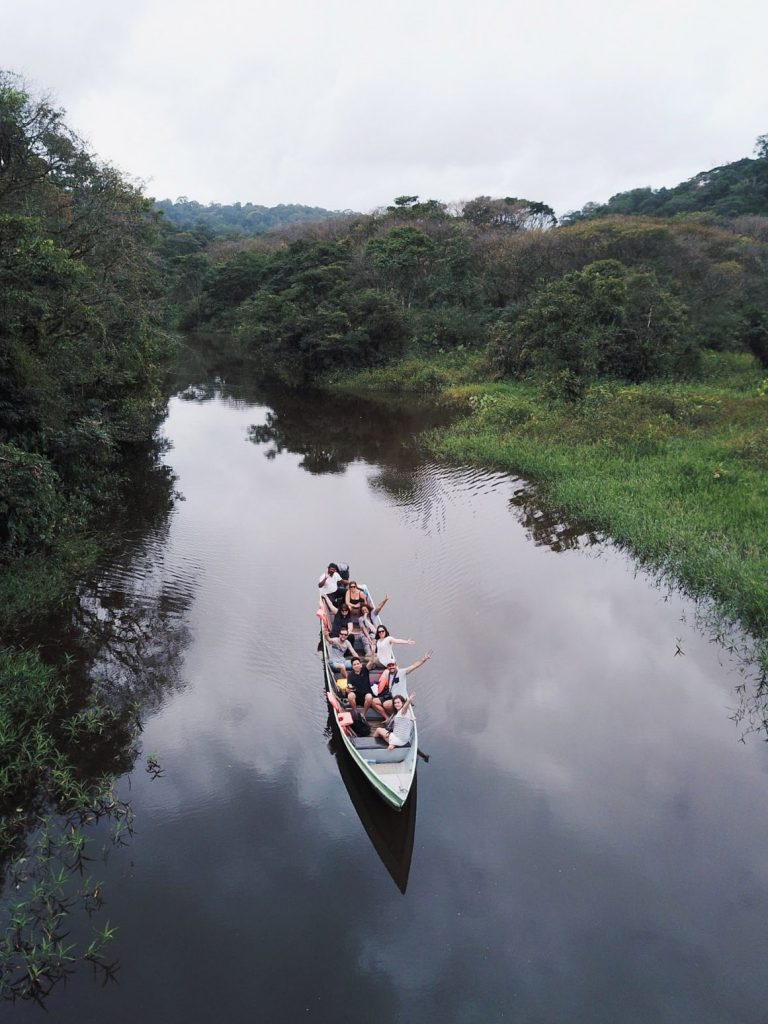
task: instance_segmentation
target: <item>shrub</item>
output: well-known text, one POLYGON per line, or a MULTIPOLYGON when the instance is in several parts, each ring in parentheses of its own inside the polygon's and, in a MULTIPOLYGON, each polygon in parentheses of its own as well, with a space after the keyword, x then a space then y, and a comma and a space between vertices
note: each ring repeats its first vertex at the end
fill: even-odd
POLYGON ((652 271, 631 269, 616 260, 598 261, 545 286, 535 294, 527 309, 505 332, 501 325, 493 340, 498 366, 519 374, 533 367, 559 379, 562 387, 573 388, 573 378, 593 380, 601 376, 612 376, 634 382, 672 373, 680 373, 695 366, 697 350, 689 339, 684 309, 667 290, 662 287, 652 271))
POLYGON ((7 555, 15 555, 51 541, 59 523, 61 508, 58 477, 45 456, 27 453, 13 444, 1 444, 0 449, 0 548, 7 555))

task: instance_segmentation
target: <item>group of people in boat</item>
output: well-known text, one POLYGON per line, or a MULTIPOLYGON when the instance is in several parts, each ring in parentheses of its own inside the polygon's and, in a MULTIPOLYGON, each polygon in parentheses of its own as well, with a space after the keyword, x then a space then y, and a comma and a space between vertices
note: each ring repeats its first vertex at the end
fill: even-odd
POLYGON ((327 646, 331 668, 337 676, 337 685, 346 698, 352 720, 350 728, 358 737, 372 734, 367 715, 371 709, 385 721, 372 732, 374 736, 385 741, 389 750, 409 744, 412 732, 412 721, 407 712, 416 695, 407 693, 407 677, 432 657, 431 650, 405 668, 398 667, 393 645, 414 645, 416 640, 393 637, 379 619, 379 613, 388 601, 388 595, 375 607, 366 588, 358 585, 354 579, 346 579, 338 564, 331 562, 319 580, 320 599, 318 612, 327 646), (370 673, 377 670, 381 672, 376 682, 372 682, 370 673))

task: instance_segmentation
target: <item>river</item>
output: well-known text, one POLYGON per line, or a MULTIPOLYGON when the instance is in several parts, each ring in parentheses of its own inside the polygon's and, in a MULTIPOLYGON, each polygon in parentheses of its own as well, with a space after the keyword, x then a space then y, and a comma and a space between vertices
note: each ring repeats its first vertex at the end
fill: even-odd
MULTIPOLYGON (((433 414, 417 402, 377 406, 320 397, 272 398, 212 381, 172 398, 164 430, 179 500, 151 529, 138 517, 119 548, 83 588, 81 604, 95 620, 139 621, 138 634, 124 631, 93 662, 105 686, 136 685, 146 703, 141 757, 118 787, 135 812, 135 835, 88 869, 103 880, 104 916, 116 930, 109 954, 120 963, 114 984, 84 968, 52 991, 45 1006, 57 1023, 140 1020, 168 1024, 199 1021, 442 1024, 626 1022, 641 1024, 758 1024, 767 1020, 764 956, 768 943, 768 751, 761 735, 732 719, 751 694, 740 661, 697 625, 693 603, 661 588, 620 551, 576 525, 562 525, 538 507, 535 492, 513 476, 434 464, 420 451, 414 437, 433 414), (434 658, 413 676, 422 749, 415 799, 401 816, 385 810, 333 750, 317 652, 316 580, 329 560, 349 562, 356 578, 390 601, 381 617, 395 635, 416 637, 413 658, 434 647, 434 658), (144 771, 148 753, 160 771, 144 771)), ((20 1002, 4 1011, 15 1020, 43 1020, 39 1007, 20 1002)))

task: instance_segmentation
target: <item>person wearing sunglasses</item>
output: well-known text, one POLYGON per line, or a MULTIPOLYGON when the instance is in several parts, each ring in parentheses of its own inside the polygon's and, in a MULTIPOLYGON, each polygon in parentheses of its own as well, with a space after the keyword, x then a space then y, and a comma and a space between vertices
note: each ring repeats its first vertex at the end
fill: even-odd
POLYGON ((405 639, 398 638, 391 636, 387 628, 382 624, 377 624, 375 631, 375 653, 376 663, 382 668, 386 668, 390 662, 396 662, 396 657, 393 648, 393 644, 415 645, 415 640, 411 638, 405 639))

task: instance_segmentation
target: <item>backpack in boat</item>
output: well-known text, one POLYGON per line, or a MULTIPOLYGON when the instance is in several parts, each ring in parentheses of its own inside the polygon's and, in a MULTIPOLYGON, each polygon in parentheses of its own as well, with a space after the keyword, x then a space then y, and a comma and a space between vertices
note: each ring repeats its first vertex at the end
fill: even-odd
POLYGON ((371 735, 371 728, 365 716, 359 709, 355 708, 350 710, 352 721, 349 727, 354 734, 361 737, 365 737, 371 735))

